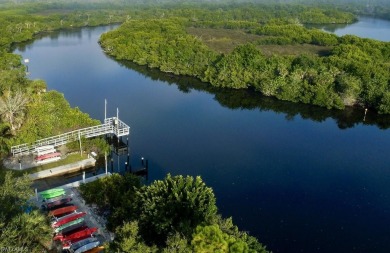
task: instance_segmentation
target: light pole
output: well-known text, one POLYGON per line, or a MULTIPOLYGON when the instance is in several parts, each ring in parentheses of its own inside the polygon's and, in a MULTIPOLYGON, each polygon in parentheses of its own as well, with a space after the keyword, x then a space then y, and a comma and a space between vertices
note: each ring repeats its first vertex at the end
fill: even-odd
POLYGON ((25 60, 24 58, 24 62, 26 65, 27 74, 29 71, 28 66, 29 60, 27 57, 25 60))

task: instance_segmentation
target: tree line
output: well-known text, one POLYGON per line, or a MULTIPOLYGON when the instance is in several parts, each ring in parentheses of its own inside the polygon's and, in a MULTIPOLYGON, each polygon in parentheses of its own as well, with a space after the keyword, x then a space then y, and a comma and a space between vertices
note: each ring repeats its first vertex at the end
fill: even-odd
POLYGON ((253 237, 244 232, 238 230, 231 218, 225 219, 220 216, 216 205, 216 199, 212 189, 206 185, 200 177, 167 175, 164 180, 157 180, 149 185, 143 185, 138 177, 128 173, 123 176, 116 174, 80 186, 81 193, 87 203, 96 204, 102 213, 106 213, 108 220, 108 229, 115 232, 115 240, 107 245, 109 252, 143 252, 189 253, 195 252, 267 253, 266 248, 253 237))
MULTIPOLYGON (((13 44, 28 41, 42 33, 62 29, 126 22, 119 30, 102 36, 101 43, 105 50, 116 57, 133 61, 180 75, 190 75, 211 83, 216 87, 250 88, 281 99, 319 104, 331 107, 342 107, 345 101, 360 102, 360 95, 375 106, 379 103, 385 113, 390 102, 390 95, 384 96, 388 71, 385 59, 389 56, 388 46, 354 37, 344 37, 345 43, 335 44, 333 36, 318 35, 313 31, 302 38, 297 35, 290 41, 286 40, 288 33, 276 34, 274 25, 287 25, 298 35, 303 29, 289 25, 305 23, 349 23, 356 19, 353 15, 327 7, 323 8, 283 5, 260 6, 251 4, 239 5, 232 3, 227 6, 212 4, 201 6, 187 5, 146 6, 112 5, 105 3, 88 5, 77 3, 62 3, 35 3, 2 5, 0 9, 0 154, 6 155, 10 146, 27 142, 79 128, 100 123, 76 108, 71 108, 63 95, 55 91, 47 91, 44 80, 29 80, 20 56, 11 53, 13 44), (267 39, 252 45, 242 45, 228 55, 218 54, 203 44, 201 39, 188 35, 184 29, 189 26, 223 26, 227 28, 243 29, 267 39), (269 58, 262 55, 258 48, 260 44, 275 43, 271 40, 279 40, 281 44, 294 43, 333 44, 332 57, 324 59, 312 55, 295 57, 274 56, 269 58), (372 74, 372 70, 383 67, 378 73, 372 74), (361 77, 352 75, 353 71, 360 73, 361 77), (266 31, 261 29, 264 24, 269 26, 266 31), (286 85, 291 81, 295 82, 294 86, 286 85), (337 82, 332 84, 332 78, 336 78, 337 82), (360 80, 371 80, 370 84, 360 80), (336 66, 331 68, 329 61, 336 66)), ((86 200, 105 207, 110 206, 109 228, 118 235, 109 247, 115 251, 132 252, 154 252, 158 250, 165 252, 213 251, 219 249, 230 252, 266 252, 265 248, 254 238, 239 230, 230 219, 223 219, 218 214, 213 191, 199 178, 170 176, 149 186, 143 186, 134 178, 116 175, 81 189, 86 200)), ((22 247, 30 252, 41 252, 47 250, 51 235, 46 217, 30 206, 28 201, 32 196, 31 183, 26 177, 18 178, 1 170, 0 175, 0 247, 22 247)))
POLYGON ((244 20, 243 22, 235 21, 216 22, 217 26, 223 24, 243 24, 247 27, 246 31, 260 36, 258 41, 239 46, 229 54, 220 54, 205 46, 201 38, 195 37, 186 33, 186 27, 199 25, 205 27, 209 24, 216 24, 211 21, 198 23, 190 18, 155 19, 129 20, 120 27, 101 36, 100 43, 107 53, 118 59, 131 61, 164 71, 180 75, 189 75, 194 76, 214 86, 238 89, 251 88, 267 96, 272 96, 282 100, 312 104, 328 108, 342 109, 346 106, 358 105, 367 108, 371 108, 381 113, 386 114, 390 113, 389 65, 390 43, 382 42, 348 35, 341 37, 314 29, 307 29, 298 24, 293 24, 282 20, 278 22, 271 20, 270 24, 261 24, 244 20), (260 51, 263 44, 293 45, 298 44, 309 44, 327 46, 332 47, 327 56, 322 56, 311 54, 302 54, 297 56, 279 55, 266 56, 260 51))
MULTIPOLYGON (((197 39, 183 32, 184 26, 180 19, 189 19, 196 23, 221 22, 229 21, 238 24, 246 20, 247 24, 260 23, 282 15, 289 20, 297 20, 316 23, 327 22, 346 23, 354 21, 353 15, 330 8, 321 9, 299 5, 294 6, 275 4, 220 4, 210 3, 201 5, 196 3, 189 3, 183 2, 178 4, 132 3, 126 4, 115 1, 111 4, 100 2, 89 3, 43 2, 28 1, 22 4, 1 4, 0 9, 0 74, 0 145, 1 154, 7 154, 11 145, 29 142, 65 131, 98 123, 76 108, 71 109, 61 94, 54 91, 46 92, 46 84, 41 80, 29 80, 26 75, 26 68, 22 63, 21 57, 11 53, 12 48, 15 43, 27 42, 41 34, 61 29, 73 29, 77 27, 90 26, 144 19, 163 19, 166 23, 162 24, 158 23, 153 29, 160 29, 161 35, 154 34, 146 35, 141 26, 136 36, 149 36, 148 44, 141 40, 133 39, 131 43, 137 49, 131 52, 127 49, 123 51, 129 53, 135 52, 135 55, 130 57, 138 63, 160 68, 162 71, 185 75, 192 75, 202 79, 211 59, 215 59, 219 55, 210 50, 197 39), (317 15, 318 19, 312 20, 313 16, 317 15), (171 32, 169 38, 164 37, 171 32), (166 48, 163 43, 168 43, 166 48)), ((129 58, 129 56, 118 56, 120 58, 129 58)), ((109 52, 111 46, 104 48, 109 52)))
POLYGON ((3 251, 18 252, 33 252, 31 253, 49 252, 51 247, 52 229, 49 224, 49 220, 47 216, 40 212, 40 210, 32 204, 30 200, 34 195, 31 185, 31 181, 27 175, 20 177, 16 177, 10 172, 5 172, 0 169, 0 200, 1 204, 0 213, 0 248, 3 251))
POLYGON ((74 130, 80 128, 100 124, 98 120, 91 119, 88 114, 82 112, 77 108, 71 108, 64 95, 56 91, 47 91, 46 84, 43 80, 30 80, 27 75, 27 69, 21 56, 11 53, 14 43, 24 43, 43 33, 61 29, 71 29, 84 26, 95 26, 105 24, 123 22, 126 18, 124 11, 117 8, 109 9, 77 9, 74 5, 58 4, 40 4, 32 3, 20 5, 8 5, 0 9, 0 132, 0 153, 2 157, 8 154, 11 146, 23 143, 32 143, 38 139, 74 130), (64 7, 60 12, 58 7, 64 7))

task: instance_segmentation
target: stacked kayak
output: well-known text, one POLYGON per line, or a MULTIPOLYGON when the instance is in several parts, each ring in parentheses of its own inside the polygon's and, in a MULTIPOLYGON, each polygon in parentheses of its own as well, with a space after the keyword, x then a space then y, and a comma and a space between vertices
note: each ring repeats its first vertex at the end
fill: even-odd
POLYGON ((60 218, 56 221, 52 223, 52 226, 53 228, 57 228, 73 221, 82 217, 86 215, 86 213, 85 212, 82 212, 78 213, 74 213, 64 216, 60 218))
POLYGON ((41 194, 42 198, 46 200, 54 198, 60 196, 65 195, 65 190, 62 188, 53 188, 55 189, 51 189, 41 192, 40 191, 40 196, 41 194))
POLYGON ((94 233, 98 230, 96 227, 91 228, 87 226, 85 220, 86 212, 78 212, 78 207, 70 203, 73 199, 66 196, 66 191, 62 188, 53 188, 39 193, 43 199, 43 204, 46 209, 49 210, 49 215, 52 219, 51 227, 52 227, 55 234, 53 238, 54 241, 59 241, 62 245, 62 249, 74 253, 81 253, 88 252, 92 253, 96 252, 100 252, 105 248, 100 245, 100 241, 94 237, 94 233))
POLYGON ((69 206, 67 206, 53 210, 49 212, 49 215, 57 218, 72 212, 76 211, 78 208, 77 206, 71 205, 69 206))
POLYGON ((70 241, 63 242, 62 247, 63 245, 63 249, 70 249, 75 250, 89 243, 97 241, 97 238, 90 236, 89 237, 83 238, 79 240, 80 239, 73 240, 72 242, 70 241))
POLYGON ((92 249, 85 252, 86 253, 98 253, 104 250, 104 246, 98 246, 100 247, 96 247, 92 249))
POLYGON ((100 242, 98 241, 94 242, 92 242, 85 245, 81 247, 74 251, 74 253, 82 253, 97 247, 100 245, 100 242))
POLYGON ((82 223, 77 223, 70 226, 64 229, 59 233, 62 234, 66 234, 64 235, 68 234, 75 233, 73 232, 78 231, 88 228, 88 226, 86 226, 85 222, 80 222, 82 223))
POLYGON ((79 224, 84 223, 84 218, 79 218, 64 224, 54 229, 54 232, 57 233, 58 233, 71 226, 79 224))
POLYGON ((72 198, 68 197, 64 197, 66 198, 61 198, 51 199, 50 201, 45 203, 44 206, 47 208, 45 209, 51 210, 63 205, 64 205, 72 201, 72 198))
POLYGON ((89 237, 90 237, 99 229, 95 228, 88 228, 88 227, 86 228, 76 232, 67 234, 61 233, 60 233, 55 236, 54 236, 53 240, 68 241, 75 241, 78 239, 89 237))

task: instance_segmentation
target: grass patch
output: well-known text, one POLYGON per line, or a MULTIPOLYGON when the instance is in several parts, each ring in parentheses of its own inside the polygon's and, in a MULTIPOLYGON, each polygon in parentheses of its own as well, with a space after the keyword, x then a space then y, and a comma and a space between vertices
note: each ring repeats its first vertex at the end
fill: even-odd
POLYGON ((76 12, 76 10, 68 9, 44 9, 46 10, 42 10, 35 12, 33 12, 34 14, 44 16, 49 16, 55 14, 67 14, 71 13, 76 12))
POLYGON ((295 45, 258 45, 257 47, 262 51, 264 55, 270 56, 274 54, 285 55, 300 55, 305 53, 308 54, 315 54, 320 56, 324 56, 329 54, 332 48, 330 47, 313 45, 309 44, 297 44, 295 45))
MULTIPOLYGON (((238 30, 215 28, 201 28, 189 27, 186 31, 190 34, 198 38, 206 45, 213 50, 220 53, 230 53, 233 49, 239 45, 254 42, 268 36, 261 36, 247 33, 243 30, 238 30)), ((265 55, 270 56, 274 54, 285 55, 299 55, 304 53, 309 54, 315 54, 321 56, 327 55, 330 53, 331 47, 321 46, 306 44, 298 44, 296 45, 259 45, 257 46, 265 55)))
POLYGON ((208 28, 199 28, 189 27, 186 31, 190 34, 198 38, 205 44, 213 50, 220 53, 230 53, 233 49, 239 45, 244 44, 249 42, 253 42, 264 37, 259 35, 249 34, 242 30, 223 29, 219 28, 218 29, 208 28))
POLYGON ((80 154, 70 154, 65 158, 55 162, 50 163, 27 169, 21 171, 10 169, 5 169, 5 170, 14 172, 17 176, 21 176, 25 174, 26 173, 30 174, 46 170, 65 165, 80 161, 88 158, 87 154, 83 154, 81 157, 80 154))

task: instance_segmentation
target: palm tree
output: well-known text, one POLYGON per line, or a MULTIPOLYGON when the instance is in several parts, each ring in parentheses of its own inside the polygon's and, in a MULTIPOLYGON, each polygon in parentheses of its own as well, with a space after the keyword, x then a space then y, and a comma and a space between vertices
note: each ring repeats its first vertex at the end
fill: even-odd
POLYGON ((6 92, 3 97, 0 97, 0 113, 2 120, 10 124, 11 130, 13 133, 20 127, 24 117, 24 112, 29 99, 19 90, 12 95, 11 91, 6 92))
POLYGON ((51 248, 51 240, 52 230, 48 223, 45 216, 37 210, 35 210, 30 213, 25 213, 19 214, 12 218, 8 224, 2 230, 0 234, 0 245, 17 248, 23 248, 24 251, 33 253, 38 252, 45 252, 51 248))

